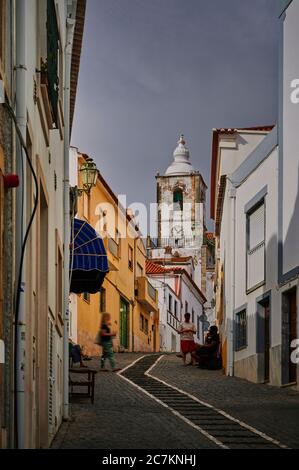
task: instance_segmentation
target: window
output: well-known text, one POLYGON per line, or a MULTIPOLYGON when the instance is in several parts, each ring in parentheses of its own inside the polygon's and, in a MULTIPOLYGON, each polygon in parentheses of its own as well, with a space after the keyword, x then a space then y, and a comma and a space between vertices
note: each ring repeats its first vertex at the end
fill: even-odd
POLYGON ((247 314, 246 310, 243 310, 237 313, 236 312, 235 325, 236 330, 235 328, 236 333, 235 340, 236 342, 235 347, 236 351, 243 349, 247 347, 247 314))
POLYGON ((148 319, 145 318, 144 321, 144 332, 147 336, 148 334, 148 323, 149 325, 148 319))
POLYGON ((136 273, 137 277, 143 277, 143 270, 142 266, 138 263, 137 264, 137 271, 136 273))
POLYGON ((185 313, 188 313, 188 303, 189 302, 185 301, 185 313))
POLYGON ((177 300, 175 300, 174 305, 174 314, 176 318, 177 316, 177 300))
POLYGON ((100 313, 105 312, 106 312, 106 289, 102 287, 100 290, 99 295, 99 309, 100 313))
POLYGON ((248 291, 261 285, 265 280, 265 205, 263 201, 259 206, 249 213, 247 213, 247 291, 248 291))
POLYGON ((118 254, 118 258, 122 257, 121 256, 121 235, 117 228, 116 231, 116 242, 118 246, 118 250, 117 248, 118 254))
POLYGON ((139 318, 140 326, 140 330, 147 335, 148 335, 149 327, 149 323, 147 318, 145 318, 141 313, 140 315, 140 320, 139 318))
POLYGON ((63 314, 62 316, 63 302, 63 294, 62 290, 63 282, 63 260, 61 250, 59 246, 57 240, 56 242, 56 314, 61 320, 62 322, 63 314))
POLYGON ((0 60, 2 61, 2 65, 3 65, 4 59, 4 54, 5 34, 5 0, 0 0, 0 60))
POLYGON ((90 294, 86 292, 84 292, 83 295, 84 302, 85 301, 88 303, 90 303, 90 294))
POLYGON ((133 249, 129 244, 128 259, 128 264, 129 268, 133 271, 133 249))
POLYGON ((59 85, 58 70, 59 34, 57 22, 55 3, 54 0, 47 0, 47 72, 48 88, 49 100, 51 104, 53 121, 57 128, 58 118, 58 107, 59 85))
POLYGON ((118 245, 118 256, 120 259, 121 255, 121 234, 116 228, 116 241, 118 245))
POLYGON ((174 211, 183 211, 183 193, 181 189, 176 189, 173 194, 173 203, 174 211))
POLYGON ((168 308, 169 312, 172 312, 172 297, 173 296, 169 295, 169 304, 168 308))
POLYGON ((192 323, 194 323, 194 309, 192 309, 192 323))

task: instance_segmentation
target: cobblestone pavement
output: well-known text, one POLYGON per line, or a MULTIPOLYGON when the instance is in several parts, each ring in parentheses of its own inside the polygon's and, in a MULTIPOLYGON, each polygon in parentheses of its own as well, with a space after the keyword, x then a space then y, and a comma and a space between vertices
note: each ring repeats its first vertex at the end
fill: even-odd
MULTIPOLYGON (((52 448, 107 449, 203 449, 216 448, 215 444, 159 404, 114 373, 110 372, 96 374, 96 385, 95 402, 93 406, 87 398, 71 403, 71 420, 63 424, 53 444, 52 448)), ((225 377, 221 371, 207 371, 192 367, 183 367, 181 360, 174 355, 165 355, 151 371, 152 375, 195 396, 200 399, 221 409, 292 448, 299 448, 299 393, 293 390, 253 384, 243 380, 225 377)), ((116 354, 117 365, 124 368, 143 354, 116 354)), ((95 359, 88 364, 98 370, 99 361, 95 359)))
POLYGON ((151 372, 151 375, 187 392, 204 401, 222 410, 276 439, 291 448, 299 449, 299 393, 295 390, 264 385, 257 385, 244 380, 224 376, 222 371, 214 371, 202 370, 195 367, 184 367, 180 359, 173 355, 167 355, 162 358, 151 372))
MULTIPOLYGON (((215 444, 204 437, 201 433, 179 419, 170 412, 120 377, 115 373, 97 373, 96 378, 95 402, 93 406, 88 399, 82 399, 71 405, 72 420, 63 424, 56 438, 53 443, 52 448, 78 449, 188 449, 217 448, 215 444)), ((136 354, 116 354, 117 366, 124 367, 142 355, 136 354)), ((98 369, 98 361, 94 360, 89 363, 90 366, 98 369)))

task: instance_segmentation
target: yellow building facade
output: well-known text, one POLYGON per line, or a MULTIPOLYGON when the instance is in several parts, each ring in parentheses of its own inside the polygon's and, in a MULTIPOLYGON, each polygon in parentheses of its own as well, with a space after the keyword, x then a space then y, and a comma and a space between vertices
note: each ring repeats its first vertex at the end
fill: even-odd
MULTIPOLYGON (((91 191, 89 195, 85 193, 78 199, 77 217, 88 222, 103 238, 109 262, 109 272, 106 276, 100 292, 96 294, 81 294, 77 296, 77 341, 83 348, 84 355, 98 356, 101 348, 93 343, 100 325, 102 312, 107 312, 111 313, 112 328, 116 333, 114 344, 114 351, 139 351, 150 352, 159 351, 159 316, 157 291, 152 287, 146 276, 145 264, 146 260, 146 252, 141 235, 132 218, 123 207, 119 206, 118 199, 99 172, 96 185, 91 191)), ((84 163, 86 156, 78 153, 78 168, 84 163)), ((81 188, 80 172, 78 170, 78 184, 81 188)))

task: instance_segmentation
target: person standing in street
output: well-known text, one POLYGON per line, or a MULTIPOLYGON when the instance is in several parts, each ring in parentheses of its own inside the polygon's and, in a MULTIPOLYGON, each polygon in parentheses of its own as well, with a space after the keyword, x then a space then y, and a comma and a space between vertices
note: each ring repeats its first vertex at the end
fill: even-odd
POLYGON ((195 349, 194 335, 196 334, 196 328, 194 324, 190 321, 190 317, 191 317, 190 313, 185 313, 184 317, 185 321, 180 324, 178 331, 181 337, 181 349, 183 360, 184 365, 193 365, 195 362, 192 356, 192 353, 195 349), (186 364, 187 353, 191 355, 191 359, 190 363, 186 364))
POLYGON ((111 315, 108 313, 103 313, 101 327, 101 343, 102 347, 101 366, 101 371, 108 371, 105 368, 105 362, 107 358, 109 360, 112 371, 115 372, 121 370, 118 368, 116 368, 113 349, 113 338, 117 334, 111 330, 111 315))

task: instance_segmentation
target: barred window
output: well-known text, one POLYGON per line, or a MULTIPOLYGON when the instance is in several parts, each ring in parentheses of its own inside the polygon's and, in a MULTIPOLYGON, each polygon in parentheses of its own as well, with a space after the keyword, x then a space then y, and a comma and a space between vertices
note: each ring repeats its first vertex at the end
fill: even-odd
POLYGON ((235 350, 237 351, 243 349, 247 347, 247 314, 246 310, 241 310, 243 311, 238 312, 235 317, 235 350))

